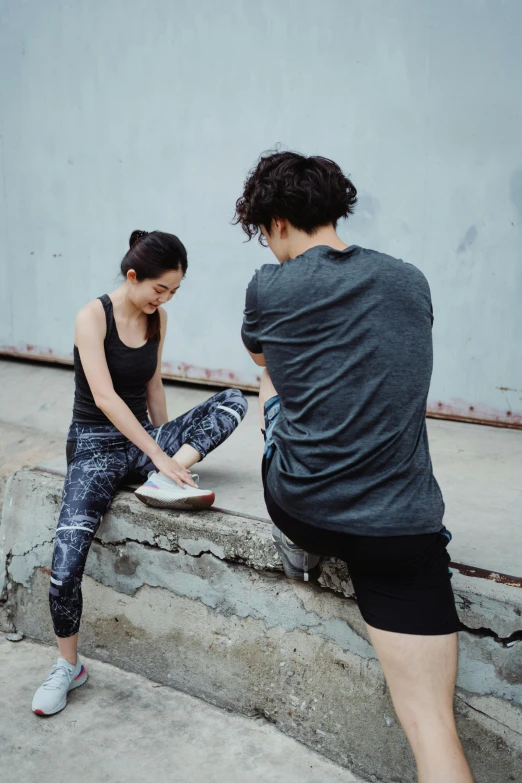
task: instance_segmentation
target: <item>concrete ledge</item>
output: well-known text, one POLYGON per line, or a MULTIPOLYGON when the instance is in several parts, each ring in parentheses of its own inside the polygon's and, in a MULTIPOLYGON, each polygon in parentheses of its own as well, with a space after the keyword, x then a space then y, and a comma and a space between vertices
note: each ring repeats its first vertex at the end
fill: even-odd
MULTIPOLYGON (((412 757, 394 714, 379 664, 370 645, 343 564, 332 561, 326 565, 322 587, 290 583, 284 576, 271 543, 269 526, 264 521, 218 510, 196 514, 150 510, 126 491, 120 492, 101 526, 90 553, 84 584, 84 613, 81 636, 84 653, 244 714, 264 716, 285 732, 358 773, 375 780, 408 782, 416 780, 412 757)), ((459 726, 478 783, 522 780, 522 589, 455 573, 454 582, 461 618, 469 630, 462 633, 457 702, 459 726)), ((6 490, 0 534, 0 628, 18 631, 38 641, 53 641, 47 601, 48 570, 63 481, 62 477, 35 470, 21 470, 10 478, 6 490)))

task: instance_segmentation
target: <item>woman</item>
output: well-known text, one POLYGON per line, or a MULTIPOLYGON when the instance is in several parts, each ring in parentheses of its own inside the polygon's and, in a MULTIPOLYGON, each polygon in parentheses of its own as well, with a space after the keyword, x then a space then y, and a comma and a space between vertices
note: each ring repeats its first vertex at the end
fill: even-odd
POLYGON ((241 392, 234 389, 225 390, 173 421, 168 421, 165 396, 161 376, 161 359, 168 318, 161 305, 169 301, 178 290, 187 269, 187 253, 177 236, 162 232, 134 231, 130 238, 130 247, 121 264, 124 282, 112 293, 90 302, 76 316, 74 359, 76 386, 72 421, 67 442, 68 467, 56 535, 50 585, 50 608, 60 655, 48 678, 34 695, 32 709, 38 715, 50 715, 66 707, 68 691, 86 682, 87 674, 77 655, 78 633, 82 608, 81 580, 92 539, 122 480, 136 479, 146 481, 135 493, 142 501, 155 506, 191 508, 210 506, 214 501, 214 492, 199 489, 189 469, 231 435, 246 414, 247 403, 241 392))

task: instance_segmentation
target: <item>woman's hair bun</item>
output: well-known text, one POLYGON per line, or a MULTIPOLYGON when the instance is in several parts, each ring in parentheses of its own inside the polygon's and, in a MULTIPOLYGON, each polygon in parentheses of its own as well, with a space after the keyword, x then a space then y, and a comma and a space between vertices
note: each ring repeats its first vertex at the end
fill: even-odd
POLYGON ((141 230, 134 230, 131 234, 129 240, 129 247, 131 248, 139 241, 143 238, 148 235, 149 232, 141 230))

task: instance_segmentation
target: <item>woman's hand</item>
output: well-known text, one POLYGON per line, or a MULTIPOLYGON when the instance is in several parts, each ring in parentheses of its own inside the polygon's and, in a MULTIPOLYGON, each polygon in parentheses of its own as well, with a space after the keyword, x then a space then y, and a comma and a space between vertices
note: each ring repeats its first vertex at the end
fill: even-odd
POLYGON ((174 459, 169 457, 166 453, 162 452, 159 456, 153 459, 154 464, 159 471, 182 487, 186 484, 195 488, 197 487, 193 480, 189 471, 174 459))

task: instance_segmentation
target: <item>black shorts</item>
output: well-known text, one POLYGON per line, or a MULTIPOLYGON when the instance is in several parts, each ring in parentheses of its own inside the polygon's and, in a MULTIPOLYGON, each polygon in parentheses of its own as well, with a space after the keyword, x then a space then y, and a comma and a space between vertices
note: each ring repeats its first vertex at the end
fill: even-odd
POLYGON ((307 552, 328 557, 334 557, 346 562, 362 616, 366 623, 375 628, 392 632, 417 635, 438 635, 451 634, 460 630, 461 626, 457 613, 451 584, 450 559, 446 549, 449 538, 447 531, 419 535, 386 537, 354 535, 322 529, 295 519, 278 506, 268 490, 266 479, 272 461, 264 457, 262 473, 267 510, 274 524, 292 541, 307 552))

